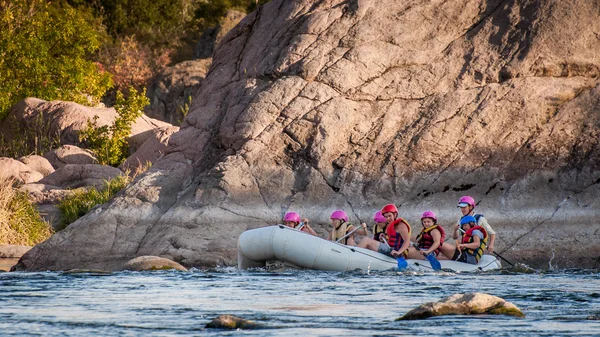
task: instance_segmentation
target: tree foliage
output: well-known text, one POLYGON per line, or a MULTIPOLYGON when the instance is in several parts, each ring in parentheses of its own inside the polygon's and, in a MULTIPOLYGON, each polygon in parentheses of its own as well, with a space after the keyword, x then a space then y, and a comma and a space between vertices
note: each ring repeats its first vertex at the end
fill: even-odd
POLYGON ((113 124, 109 126, 97 126, 97 115, 92 122, 88 120, 87 127, 80 132, 80 141, 85 142, 88 148, 94 152, 100 164, 116 166, 120 165, 129 156, 127 138, 130 134, 132 125, 136 118, 140 117, 143 113, 143 108, 149 104, 149 100, 145 95, 145 90, 141 93, 131 87, 126 98, 121 91, 117 91, 115 107, 118 115, 113 124))
POLYGON ((235 9, 247 13, 249 13, 256 10, 257 3, 259 6, 270 1, 268 0, 207 0, 199 3, 195 13, 196 18, 199 20, 200 25, 204 28, 217 26, 228 10, 235 9))
POLYGON ((98 64, 89 60, 89 55, 97 50, 101 42, 101 35, 99 31, 99 22, 92 17, 89 12, 79 11, 68 5, 55 5, 44 0, 0 0, 0 65, 0 118, 3 119, 7 114, 10 107, 23 98, 31 96, 47 100, 57 99, 74 101, 80 103, 98 102, 111 85, 110 74, 103 72, 98 64))

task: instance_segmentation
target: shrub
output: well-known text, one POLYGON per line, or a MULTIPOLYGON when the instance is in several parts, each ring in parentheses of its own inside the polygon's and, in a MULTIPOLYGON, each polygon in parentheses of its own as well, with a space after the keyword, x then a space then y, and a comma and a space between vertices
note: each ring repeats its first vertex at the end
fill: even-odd
POLYGON ((80 132, 80 141, 85 142, 88 148, 94 152, 100 164, 105 165, 119 166, 129 155, 127 138, 130 134, 132 125, 136 118, 140 117, 143 113, 143 108, 149 104, 149 100, 145 95, 145 90, 139 95, 137 90, 131 87, 126 98, 121 91, 117 92, 115 107, 118 114, 113 125, 98 127, 96 115, 93 121, 88 120, 87 127, 80 132))
POLYGON ((62 227, 64 228, 89 212, 95 205, 103 204, 108 201, 117 193, 125 187, 131 180, 128 175, 124 175, 105 182, 105 187, 99 190, 93 187, 86 189, 82 188, 74 191, 72 195, 66 197, 57 205, 62 215, 62 227))
POLYGON ((79 11, 67 5, 56 5, 44 0, 0 0, 0 65, 0 119, 4 119, 10 107, 23 98, 32 96, 47 100, 57 99, 74 101, 82 104, 98 102, 111 85, 110 74, 102 71, 98 64, 89 60, 89 56, 99 48, 101 42, 100 23, 86 11, 79 11))
POLYGON ((53 232, 52 227, 45 221, 41 217, 35 206, 29 201, 26 193, 17 190, 13 188, 14 180, 2 180, 0 183, 0 244, 35 245, 45 240, 51 236, 53 232))
POLYGON ((4 135, 0 134, 0 157, 18 158, 24 156, 35 154, 36 155, 41 155, 50 150, 60 146, 60 137, 58 133, 52 134, 50 131, 50 127, 49 123, 45 122, 41 113, 30 122, 29 127, 21 127, 16 119, 12 116, 6 122, 10 124, 13 130, 22 130, 20 136, 9 141, 4 140, 4 135))

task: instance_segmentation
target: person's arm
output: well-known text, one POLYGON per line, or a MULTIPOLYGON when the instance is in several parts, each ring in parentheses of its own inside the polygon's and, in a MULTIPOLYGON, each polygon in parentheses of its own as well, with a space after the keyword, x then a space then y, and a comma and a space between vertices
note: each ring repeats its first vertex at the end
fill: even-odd
POLYGON ((422 251, 423 253, 423 255, 428 255, 439 247, 441 243, 441 234, 439 230, 438 229, 434 229, 430 233, 434 240, 433 244, 432 245, 428 250, 422 251))
POLYGON ((493 253, 495 245, 496 233, 491 226, 487 221, 486 217, 481 217, 479 223, 480 226, 484 228, 489 236, 489 241, 487 249, 490 253, 493 253))
POLYGON ((487 249, 489 253, 493 253, 494 249, 494 241, 495 243, 496 234, 491 234, 490 237, 489 245, 488 245, 487 249))
POLYGON ((453 239, 456 240, 459 238, 459 231, 458 233, 460 226, 459 228, 459 223, 457 222, 453 227, 453 239))
POLYGON ((465 248, 471 249, 475 249, 479 247, 480 245, 481 240, 479 236, 475 235, 473 235, 473 242, 469 243, 462 243, 458 245, 459 249, 461 249, 461 250, 465 248))
POLYGON ((356 231, 355 234, 359 235, 366 236, 368 235, 368 231, 366 223, 361 223, 360 225, 362 228, 356 231))

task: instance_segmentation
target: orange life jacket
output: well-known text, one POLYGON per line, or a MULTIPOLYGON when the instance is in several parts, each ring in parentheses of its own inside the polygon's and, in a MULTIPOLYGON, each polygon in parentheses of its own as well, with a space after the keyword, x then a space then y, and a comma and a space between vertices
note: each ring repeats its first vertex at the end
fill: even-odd
MULTIPOLYGON (((404 241, 400 233, 395 231, 395 226, 401 223, 405 224, 408 229, 408 234, 410 238, 411 232, 411 228, 409 224, 403 218, 398 218, 388 225, 386 229, 386 233, 389 238, 388 241, 389 246, 394 250, 399 250, 404 243, 404 241)), ((402 253, 407 256, 408 249, 402 253)))
POLYGON ((462 239, 462 243, 471 243, 474 241, 473 236, 473 230, 479 230, 483 233, 484 237, 480 242, 480 246, 475 249, 466 249, 467 253, 475 256, 478 263, 484 251, 487 246, 488 235, 486 231, 483 227, 479 226, 474 226, 465 232, 462 239))

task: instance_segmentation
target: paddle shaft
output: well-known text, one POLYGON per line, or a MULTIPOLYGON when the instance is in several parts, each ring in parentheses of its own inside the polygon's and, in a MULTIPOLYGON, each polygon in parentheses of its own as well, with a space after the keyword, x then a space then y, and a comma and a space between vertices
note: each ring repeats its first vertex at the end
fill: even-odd
POLYGON ((334 242, 338 243, 344 239, 351 235, 358 230, 362 228, 361 226, 357 226, 357 228, 356 228, 342 237, 336 241, 334 242))
POLYGON ((493 254, 494 254, 501 259, 509 264, 514 267, 514 264, 507 260, 499 254, 494 251, 493 254))

